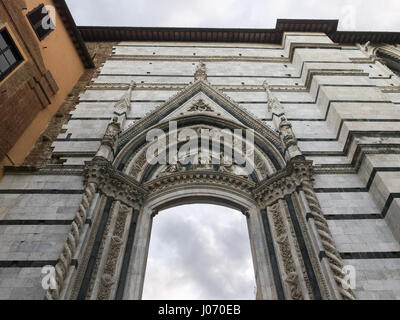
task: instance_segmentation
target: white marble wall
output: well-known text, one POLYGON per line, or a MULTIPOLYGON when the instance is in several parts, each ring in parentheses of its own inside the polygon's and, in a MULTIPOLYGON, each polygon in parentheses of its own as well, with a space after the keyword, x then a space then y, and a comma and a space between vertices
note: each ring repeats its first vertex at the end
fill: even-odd
MULTIPOLYGON (((380 63, 359 63, 368 57, 356 47, 337 47, 326 35, 288 33, 282 45, 207 43, 176 43, 122 42, 114 48, 112 57, 104 64, 98 77, 93 80, 93 86, 80 96, 80 102, 71 114, 71 119, 53 145, 54 155, 66 161, 63 165, 81 165, 92 157, 98 148, 105 129, 112 116, 112 106, 124 93, 123 89, 107 88, 110 83, 117 86, 127 85, 133 80, 139 85, 132 93, 132 108, 128 115, 129 125, 151 112, 178 91, 176 85, 184 86, 193 81, 193 73, 200 59, 206 63, 209 81, 257 117, 269 124, 272 116, 267 110, 265 92, 253 90, 266 80, 273 86, 284 87, 274 93, 284 106, 304 154, 317 165, 328 168, 334 165, 351 168, 360 143, 378 146, 385 142, 382 137, 396 147, 400 142, 397 134, 400 130, 400 90, 394 90, 400 86, 400 79, 380 63), (300 48, 305 42, 317 48, 300 48), (236 86, 236 91, 231 91, 230 86, 236 86), (158 86, 152 90, 148 86, 158 86), (353 136, 360 140, 349 139, 353 136)), ((400 201, 396 196, 400 191, 399 156, 380 154, 365 156, 360 168, 352 173, 320 174, 315 175, 316 192, 340 251, 344 253, 400 252, 400 201), (371 186, 367 186, 374 168, 393 168, 392 172, 377 171, 371 186), (395 195, 384 217, 379 217, 391 195, 395 195)), ((0 226, 0 260, 57 259, 69 226, 0 226)), ((42 220, 72 220, 81 197, 74 194, 0 194, 0 221, 33 219, 42 220)), ((395 299, 400 297, 400 257, 395 259, 346 259, 345 263, 354 265, 359 273, 356 293, 358 298, 395 299)), ((0 268, 0 299, 32 297, 38 298, 38 268, 0 268), (16 279, 15 285, 10 285, 10 279, 16 279), (26 291, 19 289, 25 285, 26 291)), ((78 176, 28 176, 8 175, 0 183, 0 190, 15 189, 82 189, 82 179, 78 176)))

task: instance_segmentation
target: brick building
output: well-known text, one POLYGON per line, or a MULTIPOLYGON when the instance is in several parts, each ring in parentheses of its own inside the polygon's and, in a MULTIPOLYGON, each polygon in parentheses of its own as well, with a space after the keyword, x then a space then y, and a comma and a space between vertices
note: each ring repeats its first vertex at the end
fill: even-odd
MULTIPOLYGON (((247 217, 258 299, 400 299, 400 204, 399 139, 400 125, 399 32, 337 32, 337 21, 321 20, 278 20, 276 28, 272 30, 87 27, 78 28, 98 68, 85 73, 61 108, 64 117, 52 119, 46 131, 50 142, 39 141, 22 166, 7 166, 0 184, 0 299, 141 299, 153 216, 163 209, 186 203, 209 202, 236 208, 247 217), (208 129, 253 129, 255 134, 252 171, 246 175, 238 164, 183 163, 180 158, 176 163, 149 163, 145 153, 154 145, 145 138, 150 129, 167 130, 170 121, 177 121, 177 134, 188 128, 196 132, 208 129), (42 284, 44 266, 55 266, 55 285, 45 290, 42 284), (352 289, 345 286, 344 266, 351 266, 356 273, 356 286, 352 289)), ((171 152, 171 145, 159 154, 171 152)), ((168 140, 172 141, 172 132, 168 132, 168 140)), ((221 157, 212 153, 210 158, 221 157)))

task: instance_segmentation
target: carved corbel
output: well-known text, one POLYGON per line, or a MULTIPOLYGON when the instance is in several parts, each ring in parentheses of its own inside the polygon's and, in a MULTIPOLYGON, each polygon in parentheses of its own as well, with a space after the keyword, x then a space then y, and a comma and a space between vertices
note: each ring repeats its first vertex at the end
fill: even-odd
POLYGON ((102 193, 136 209, 139 209, 148 192, 146 189, 139 185, 137 181, 112 167, 107 161, 101 161, 96 160, 86 163, 85 176, 85 180, 88 182, 95 183, 97 187, 102 193))
POLYGON ((312 162, 301 160, 291 160, 285 169, 277 173, 257 186, 253 191, 253 194, 261 206, 269 206, 274 204, 281 199, 283 199, 287 195, 291 195, 302 182, 304 178, 311 179, 312 162))

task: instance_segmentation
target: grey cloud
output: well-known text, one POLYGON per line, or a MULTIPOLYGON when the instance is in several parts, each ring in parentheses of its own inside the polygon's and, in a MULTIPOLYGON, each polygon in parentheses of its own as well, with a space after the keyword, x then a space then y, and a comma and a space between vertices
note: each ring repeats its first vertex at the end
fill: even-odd
POLYGON ((190 291, 185 297, 194 299, 198 298, 209 299, 254 299, 254 277, 245 217, 240 213, 226 208, 208 205, 194 205, 175 208, 167 212, 162 213, 154 219, 153 233, 150 250, 149 268, 146 277, 144 298, 156 295, 163 297, 165 293, 155 290, 160 281, 163 283, 170 299, 177 296, 182 286, 190 286, 190 291), (170 279, 174 278, 173 282, 167 279, 156 279, 161 274, 170 279), (176 276, 181 272, 185 274, 180 277, 176 276), (171 274, 167 274, 166 269, 170 270, 171 274))
POLYGON ((78 25, 138 26, 151 27, 219 27, 242 28, 273 28, 277 18, 330 19, 341 19, 340 29, 350 30, 348 29, 383 31, 400 31, 400 21, 397 16, 400 9, 400 2, 396 0, 377 1, 373 0, 332 0, 328 1, 312 0, 299 1, 295 0, 254 0, 250 1, 230 0, 133 0, 66 0, 78 25))

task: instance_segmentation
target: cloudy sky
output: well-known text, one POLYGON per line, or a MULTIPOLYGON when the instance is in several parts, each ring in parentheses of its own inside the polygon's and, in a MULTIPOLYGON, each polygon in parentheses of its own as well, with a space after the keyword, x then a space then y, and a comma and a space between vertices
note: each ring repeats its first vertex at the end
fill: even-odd
POLYGON ((255 299, 255 283, 246 218, 242 213, 228 208, 211 205, 197 204, 199 205, 187 205, 163 211, 154 218, 144 289, 143 299, 191 300, 240 299, 248 300, 255 299))
POLYGON ((186 0, 66 0, 78 25, 136 26, 151 27, 220 27, 243 28, 275 28, 276 18, 321 19, 340 19, 339 30, 400 31, 400 21, 399 17, 400 5, 400 0, 332 0, 256 0, 186 0))
MULTIPOLYGON (((254 299, 254 288, 255 284, 245 217, 238 213, 228 209, 209 205, 192 205, 179 207, 160 213, 154 221, 143 299, 254 299)), ((165 27, 263 28, 275 28, 276 18, 303 19, 340 19, 339 30, 378 31, 400 31, 400 0, 302 0, 136 0, 66 0, 78 25, 165 27)))

